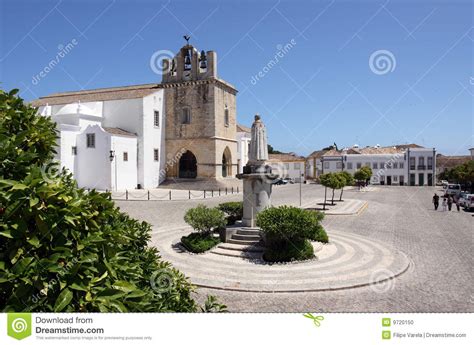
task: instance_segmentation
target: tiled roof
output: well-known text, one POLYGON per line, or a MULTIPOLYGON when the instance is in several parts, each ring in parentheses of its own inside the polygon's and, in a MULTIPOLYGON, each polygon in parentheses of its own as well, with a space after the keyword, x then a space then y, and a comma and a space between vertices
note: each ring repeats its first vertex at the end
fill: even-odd
POLYGON ((301 161, 305 161, 305 158, 301 156, 299 156, 295 154, 283 153, 285 154, 269 154, 269 161, 278 162, 288 162, 301 161))
POLYGON ((251 132, 251 128, 247 127, 243 125, 238 124, 236 125, 237 131, 238 132, 245 132, 249 133, 251 132))
POLYGON ((335 149, 332 149, 327 151, 322 155, 326 157, 327 156, 342 156, 342 155, 341 151, 339 151, 335 149))
POLYGON ((79 101, 84 102, 89 102, 110 100, 131 99, 144 97, 158 90, 159 89, 158 84, 154 83, 155 84, 147 84, 116 87, 77 91, 57 93, 42 97, 30 103, 36 107, 48 104, 50 105, 74 103, 79 101))
POLYGON ((436 167, 449 168, 451 168, 455 166, 460 165, 469 161, 472 159, 471 156, 465 155, 467 156, 446 156, 439 154, 441 155, 437 155, 436 160, 436 167))
POLYGON ((130 137, 137 137, 137 135, 128 131, 124 130, 120 128, 108 127, 103 127, 104 130, 109 133, 113 135, 125 136, 130 137))
POLYGON ((323 156, 326 151, 327 153, 327 150, 316 150, 318 151, 314 151, 306 158, 319 158, 323 156))

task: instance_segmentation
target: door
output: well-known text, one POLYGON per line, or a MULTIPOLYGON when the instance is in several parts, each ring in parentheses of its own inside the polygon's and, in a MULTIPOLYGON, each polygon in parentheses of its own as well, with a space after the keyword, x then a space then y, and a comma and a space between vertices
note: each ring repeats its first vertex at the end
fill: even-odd
POLYGON ((415 186, 415 182, 416 176, 415 174, 410 174, 410 186, 415 186))
POLYGON ((430 172, 428 175, 428 186, 432 186, 433 184, 433 176, 430 172))
POLYGON ((403 186, 404 184, 404 177, 405 176, 401 175, 399 177, 399 182, 400 186, 403 186))
POLYGON ((195 155, 190 151, 186 151, 181 157, 179 161, 179 177, 182 178, 196 178, 197 174, 197 161, 195 155))
POLYGON ((391 185, 392 183, 391 184, 392 180, 392 177, 391 176, 387 176, 387 185, 391 185))
POLYGON ((419 175, 419 184, 417 185, 422 186, 424 185, 424 175, 425 174, 421 173, 419 175))

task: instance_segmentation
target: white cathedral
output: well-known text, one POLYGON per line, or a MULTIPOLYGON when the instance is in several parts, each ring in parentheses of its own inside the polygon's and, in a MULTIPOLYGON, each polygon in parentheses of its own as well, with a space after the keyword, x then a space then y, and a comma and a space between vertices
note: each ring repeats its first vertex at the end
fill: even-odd
POLYGON ((57 160, 74 175, 79 187, 107 190, 119 190, 139 188, 156 188, 166 180, 181 181, 209 181, 223 184, 236 181, 235 176, 247 162, 248 146, 250 139, 249 128, 236 124, 236 88, 218 77, 216 52, 200 52, 187 43, 172 60, 165 60, 161 83, 117 87, 57 93, 42 97, 32 102, 42 116, 49 116, 56 122, 59 131, 57 160))

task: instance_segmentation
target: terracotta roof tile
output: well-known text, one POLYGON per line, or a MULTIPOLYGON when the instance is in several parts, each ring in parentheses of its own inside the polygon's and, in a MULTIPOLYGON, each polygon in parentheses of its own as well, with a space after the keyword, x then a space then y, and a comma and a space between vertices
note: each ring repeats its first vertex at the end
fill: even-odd
POLYGON ((109 133, 113 135, 125 136, 130 137, 137 137, 137 135, 128 131, 124 130, 120 128, 110 127, 103 127, 104 130, 109 133))
POLYGON ((286 153, 282 154, 269 154, 269 161, 272 162, 288 162, 301 161, 305 161, 305 158, 301 156, 299 156, 295 154, 289 154, 286 153))

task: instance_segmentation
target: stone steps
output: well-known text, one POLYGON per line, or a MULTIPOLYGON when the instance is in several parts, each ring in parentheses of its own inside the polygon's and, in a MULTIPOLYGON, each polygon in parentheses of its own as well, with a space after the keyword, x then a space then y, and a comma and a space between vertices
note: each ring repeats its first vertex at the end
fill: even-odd
POLYGON ((241 245, 229 243, 221 243, 216 247, 219 248, 229 250, 237 251, 252 252, 261 252, 265 249, 263 247, 256 245, 255 246, 241 245))
POLYGON ((257 240, 243 240, 231 238, 227 243, 243 245, 255 245, 259 243, 261 241, 257 240))
POLYGON ((261 238, 259 234, 257 235, 250 235, 235 233, 237 234, 233 234, 231 238, 237 240, 253 241, 257 241, 257 243, 260 239, 261 238))
POLYGON ((216 247, 209 252, 218 255, 220 255, 232 257, 236 257, 250 259, 260 259, 262 255, 263 251, 245 251, 229 249, 224 248, 220 247, 216 247))
POLYGON ((260 236, 260 230, 258 229, 254 229, 248 228, 250 229, 241 229, 237 230, 237 234, 246 235, 255 235, 260 236))

